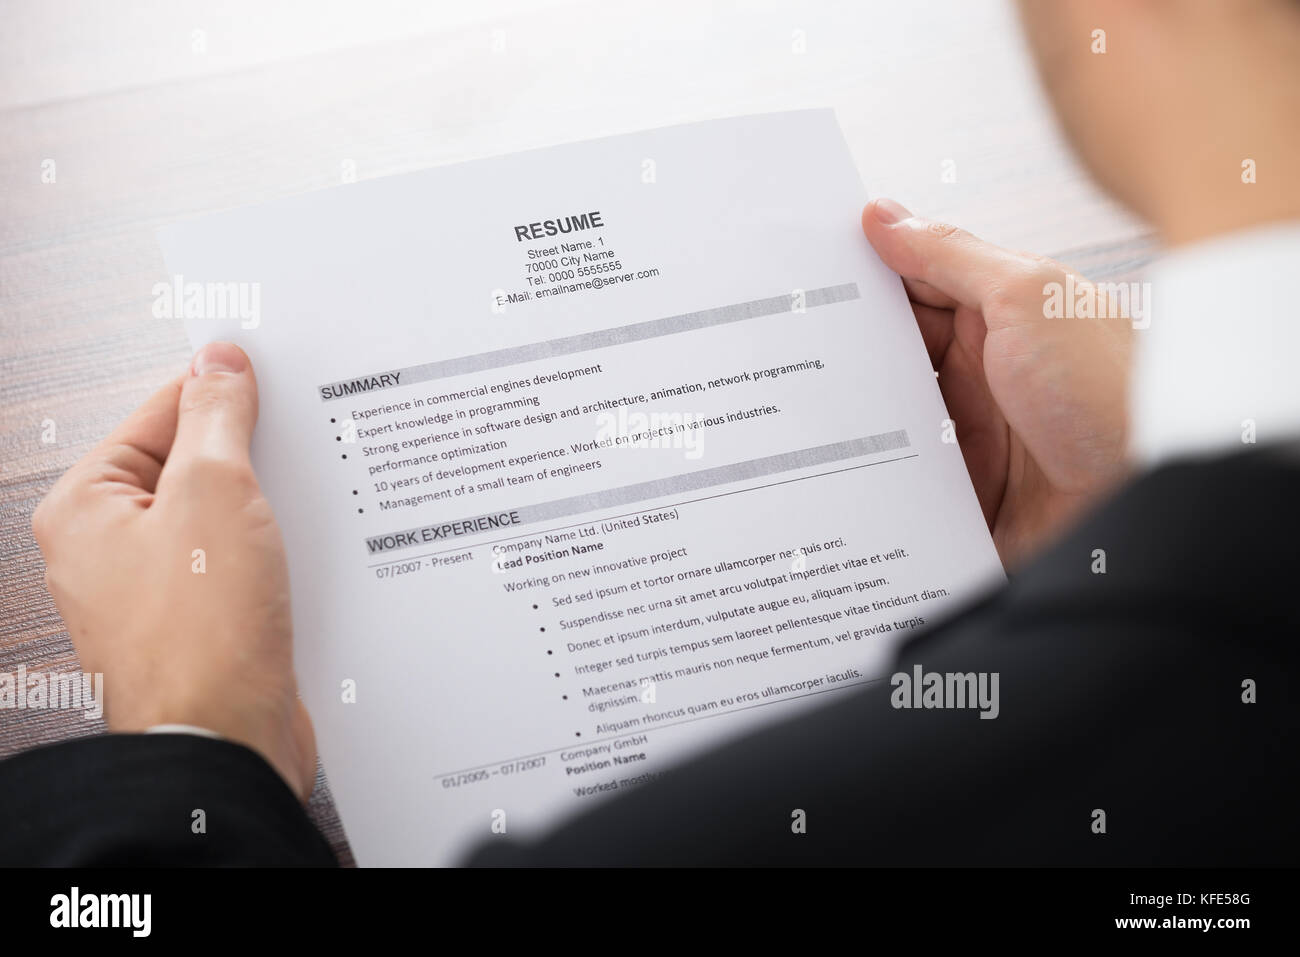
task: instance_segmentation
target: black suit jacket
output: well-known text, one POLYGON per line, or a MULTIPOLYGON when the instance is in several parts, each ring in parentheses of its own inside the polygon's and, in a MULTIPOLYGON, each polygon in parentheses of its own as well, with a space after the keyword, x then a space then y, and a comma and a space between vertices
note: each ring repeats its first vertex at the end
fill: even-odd
MULTIPOLYGON (((1300 451, 1291 446, 1165 467, 1135 482, 997 593, 903 646, 897 669, 999 674, 999 717, 983 721, 974 710, 905 710, 892 707, 890 682, 881 681, 819 709, 720 747, 642 787, 578 816, 531 845, 504 838, 486 842, 469 861, 481 865, 863 864, 1240 865, 1300 863, 1296 688, 1300 573, 1300 451), (1096 549, 1105 550, 1106 573, 1094 573, 1096 549), (1245 681, 1254 682, 1255 703, 1243 701, 1245 681), (795 811, 803 811, 804 833, 792 827, 795 811)), ((0 851, 5 863, 329 863, 329 851, 283 783, 256 754, 232 744, 185 736, 107 736, 40 749, 0 763, 0 851), (191 841, 187 826, 192 806, 223 822, 219 840, 191 841)))

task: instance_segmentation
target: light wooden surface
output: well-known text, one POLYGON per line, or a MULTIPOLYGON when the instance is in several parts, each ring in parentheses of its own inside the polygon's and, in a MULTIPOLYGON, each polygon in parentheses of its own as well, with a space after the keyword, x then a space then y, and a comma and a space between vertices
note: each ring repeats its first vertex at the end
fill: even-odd
MULTIPOLYGON (((868 189, 1001 242, 1057 256, 1094 278, 1132 275, 1153 253, 1141 229, 1098 193, 1067 155, 1035 83, 1012 12, 999 0, 702 3, 532 2, 505 0, 469 3, 339 2, 29 0, 6 4, 0 52, 0 672, 80 670, 65 631, 43 585, 43 564, 28 527, 33 508, 58 475, 188 358, 180 323, 152 318, 150 288, 166 276, 153 232, 158 225, 209 211, 337 185, 350 161, 359 180, 550 144, 718 116, 810 106, 834 106, 868 189), (44 162, 54 161, 55 182, 41 181, 44 162), (56 440, 41 441, 51 421, 56 440)), ((104 729, 70 712, 0 711, 0 757, 40 744, 104 729)), ((352 859, 322 776, 310 810, 342 858, 352 859)))

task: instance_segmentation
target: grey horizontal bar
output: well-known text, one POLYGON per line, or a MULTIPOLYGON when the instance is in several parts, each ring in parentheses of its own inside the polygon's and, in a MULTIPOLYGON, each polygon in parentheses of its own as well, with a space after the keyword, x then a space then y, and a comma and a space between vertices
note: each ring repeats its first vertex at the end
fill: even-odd
MULTIPOLYGON (((525 362, 556 357, 716 326, 748 319, 794 311, 791 294, 787 294, 570 336, 382 372, 327 384, 319 387, 323 402, 411 384, 505 367, 525 362), (351 385, 353 391, 342 391, 351 385)), ((855 282, 803 291, 803 309, 859 299, 861 294, 855 282)))
POLYGON ((385 535, 366 537, 366 547, 372 555, 509 528, 567 517, 772 475, 807 467, 842 461, 870 454, 911 447, 905 429, 799 450, 566 498, 512 510, 505 509, 467 519, 413 528, 385 535), (467 526, 504 515, 515 516, 511 522, 473 530, 448 532, 450 526, 467 526), (382 545, 385 538, 397 540, 391 545, 382 545), (371 548, 372 543, 381 543, 381 548, 371 548), (436 530, 443 530, 442 534, 432 537, 436 530))

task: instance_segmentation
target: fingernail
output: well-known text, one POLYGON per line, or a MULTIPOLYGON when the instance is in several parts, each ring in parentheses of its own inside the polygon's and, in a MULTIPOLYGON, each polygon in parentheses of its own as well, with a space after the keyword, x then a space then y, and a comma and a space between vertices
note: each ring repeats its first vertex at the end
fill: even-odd
POLYGON ((900 204, 890 199, 880 198, 874 201, 873 213, 877 221, 885 225, 892 225, 912 217, 912 213, 900 204))
POLYGON ((238 347, 230 343, 222 342, 215 342, 204 345, 194 357, 191 366, 192 375, 199 376, 215 372, 239 373, 248 369, 248 361, 244 352, 238 347))

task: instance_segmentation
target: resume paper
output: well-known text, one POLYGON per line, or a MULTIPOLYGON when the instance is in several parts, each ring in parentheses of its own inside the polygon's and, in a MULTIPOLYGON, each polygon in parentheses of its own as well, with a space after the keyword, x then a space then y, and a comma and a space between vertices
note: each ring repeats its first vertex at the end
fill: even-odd
POLYGON ((1003 576, 903 287, 860 234, 864 189, 831 111, 801 111, 707 122, 574 144, 347 185, 167 227, 159 233, 170 277, 163 290, 196 346, 217 339, 238 342, 254 361, 262 404, 252 457, 285 539, 292 582, 296 667, 334 796, 359 864, 450 865, 482 841, 526 838, 654 777, 687 755, 883 679, 897 641, 1003 576))

